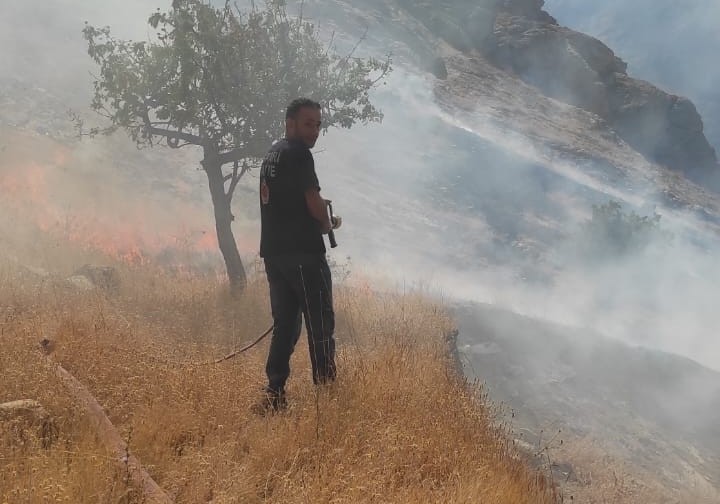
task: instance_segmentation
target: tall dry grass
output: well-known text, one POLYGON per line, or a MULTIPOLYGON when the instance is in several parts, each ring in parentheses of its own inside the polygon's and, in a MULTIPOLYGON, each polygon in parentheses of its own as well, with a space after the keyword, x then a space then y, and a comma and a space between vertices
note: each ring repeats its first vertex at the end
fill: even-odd
POLYGON ((91 422, 45 364, 36 346, 43 337, 54 341, 52 357, 89 388, 152 477, 178 502, 271 502, 294 503, 341 502, 417 502, 549 503, 555 500, 542 478, 516 456, 503 429, 492 422, 492 409, 478 387, 468 386, 453 370, 442 335, 453 325, 441 305, 421 293, 378 294, 368 284, 336 288, 339 381, 330 387, 313 387, 304 336, 293 357, 288 412, 265 418, 250 413, 263 385, 267 342, 236 359, 215 366, 206 363, 251 339, 270 325, 266 283, 261 271, 252 274, 247 292, 239 299, 230 298, 220 277, 170 274, 152 266, 120 267, 123 285, 115 296, 96 291, 79 292, 62 280, 74 267, 95 258, 88 252, 59 247, 54 255, 14 249, 14 255, 57 274, 41 277, 6 259, 0 266, 0 402, 26 398, 40 401, 55 420, 60 436, 44 449, 36 428, 19 420, 0 423, 0 502, 143 502, 140 493, 128 483, 126 471, 104 449, 91 422))

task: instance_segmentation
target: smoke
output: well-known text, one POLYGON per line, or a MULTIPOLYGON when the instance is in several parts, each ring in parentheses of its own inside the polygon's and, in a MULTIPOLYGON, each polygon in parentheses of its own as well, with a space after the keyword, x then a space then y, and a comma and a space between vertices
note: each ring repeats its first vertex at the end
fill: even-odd
MULTIPOLYGON (((517 133, 501 129, 479 111, 460 118, 437 106, 434 78, 400 57, 387 85, 374 92, 373 100, 385 113, 384 123, 331 131, 317 143, 315 158, 324 196, 333 199, 336 212, 344 217, 344 227, 336 234, 341 246, 330 254, 341 263, 350 255, 353 267, 390 283, 423 285, 448 298, 489 302, 525 314, 596 331, 628 342, 681 354, 720 370, 720 344, 714 339, 720 316, 713 307, 720 281, 712 260, 720 249, 716 234, 697 215, 668 207, 652 184, 630 188, 595 160, 564 157, 517 133), (661 226, 675 236, 673 243, 662 250, 623 257, 604 265, 582 260, 574 247, 593 204, 602 204, 611 199, 621 201, 627 210, 648 214, 654 209, 662 215, 661 226)), ((146 1, 89 3, 67 0, 50 4, 6 2, 0 5, 1 79, 14 78, 45 88, 75 106, 87 106, 91 95, 92 68, 80 32, 85 20, 100 26, 108 24, 119 37, 147 39, 147 18, 159 2, 146 1)), ((128 216, 142 214, 152 228, 177 231, 178 220, 187 223, 190 235, 214 230, 204 176, 196 170, 198 153, 157 151, 136 154, 130 140, 119 134, 108 141, 83 141, 83 170, 92 170, 94 181, 111 174, 112 199, 103 184, 57 185, 61 200, 90 211, 112 200, 109 213, 128 216)), ((250 257, 260 229, 250 212, 255 204, 255 178, 249 177, 236 197, 236 234, 250 257)), ((369 16, 328 21, 308 3, 306 16, 319 20, 325 37, 335 29, 347 30, 337 50, 349 48, 363 33, 369 16)), ((374 26, 359 54, 385 55, 392 20, 374 26)), ((547 2, 552 15, 560 9, 547 2)))
POLYGON ((0 2, 0 80, 22 77, 41 87, 57 92, 74 105, 85 104, 92 87, 90 73, 93 69, 87 55, 87 48, 81 33, 86 21, 97 26, 112 25, 114 34, 121 38, 132 38, 144 40, 148 37, 147 24, 143 22, 155 8, 166 3, 158 0, 131 0, 124 2, 82 2, 75 0, 58 0, 51 2, 0 2))
POLYGON ((527 315, 594 331, 627 342, 683 355, 720 370, 720 347, 713 335, 720 322, 714 306, 720 279, 712 264, 720 245, 716 233, 692 212, 667 208, 652 185, 628 189, 589 175, 586 169, 539 150, 525 138, 498 130, 477 115, 474 123, 450 116, 432 103, 432 80, 400 70, 392 77, 388 87, 378 92, 375 98, 387 114, 383 125, 348 131, 333 131, 320 141, 316 160, 325 191, 336 198, 336 210, 346 217, 346 230, 339 234, 343 251, 354 257, 354 263, 383 277, 435 288, 446 297, 491 303, 527 315), (625 212, 662 215, 660 227, 673 238, 669 243, 648 243, 647 250, 600 263, 580 257, 578 250, 583 223, 590 217, 591 206, 621 200, 625 212))
POLYGON ((720 102, 717 97, 717 84, 720 80, 720 70, 715 62, 720 48, 720 33, 717 29, 717 21, 720 17, 720 4, 715 0, 692 0, 681 2, 669 0, 641 0, 630 2, 615 0, 596 2, 589 0, 546 0, 544 8, 562 24, 599 38, 615 51, 617 55, 628 62, 628 72, 631 76, 649 81, 673 93, 689 97, 696 105, 704 120, 706 134, 710 142, 716 149, 720 148, 720 102))
MULTIPOLYGON (((157 7, 168 8, 165 1, 134 0, 127 2, 81 2, 74 0, 51 2, 1 2, 0 7, 0 100, 4 104, 0 125, 4 133, 0 148, 0 191, 5 192, 0 208, 21 217, 14 225, 36 229, 56 238, 68 240, 83 249, 99 251, 117 259, 135 262, 158 258, 174 263, 190 260, 215 264, 218 255, 212 211, 204 174, 197 170, 200 154, 191 150, 171 151, 165 148, 139 151, 124 133, 80 141, 67 113, 69 109, 80 114, 89 125, 102 124, 101 118, 89 110, 95 66, 87 54, 87 45, 82 36, 85 21, 96 26, 110 25, 114 37, 144 40, 151 38, 146 20, 157 7)), ((250 241, 240 238, 240 250, 249 254, 253 247, 250 241)), ((238 227, 244 232, 245 221, 238 218, 238 227)))

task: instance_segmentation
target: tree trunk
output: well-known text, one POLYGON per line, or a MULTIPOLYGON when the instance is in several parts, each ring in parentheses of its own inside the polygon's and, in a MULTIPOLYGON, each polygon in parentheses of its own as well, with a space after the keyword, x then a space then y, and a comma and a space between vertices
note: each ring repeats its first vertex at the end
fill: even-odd
POLYGON ((231 291, 235 295, 243 292, 247 283, 246 274, 231 227, 234 217, 231 212, 230 202, 225 190, 225 183, 220 163, 217 159, 217 153, 206 148, 205 157, 202 164, 207 175, 214 210, 216 229, 219 246, 225 263, 231 291))

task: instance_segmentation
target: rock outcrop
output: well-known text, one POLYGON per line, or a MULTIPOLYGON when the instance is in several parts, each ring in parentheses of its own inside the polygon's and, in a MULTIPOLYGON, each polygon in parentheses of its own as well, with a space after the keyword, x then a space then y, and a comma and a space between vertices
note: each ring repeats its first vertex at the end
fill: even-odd
POLYGON ((468 0, 429 2, 406 0, 402 4, 431 30, 456 49, 466 53, 480 52, 497 66, 513 73, 551 97, 595 113, 614 129, 620 137, 650 160, 677 170, 698 181, 707 182, 720 174, 720 166, 715 152, 704 135, 702 120, 694 105, 688 99, 664 92, 651 84, 628 76, 627 65, 599 40, 559 25, 555 19, 542 9, 544 0, 484 0, 472 2, 468 0))
POLYGON ((58 434, 58 428, 55 422, 44 407, 38 401, 27 399, 0 403, 0 426, 6 428, 17 437, 19 442, 24 442, 25 429, 35 430, 39 441, 42 447, 47 449, 57 440, 58 434))

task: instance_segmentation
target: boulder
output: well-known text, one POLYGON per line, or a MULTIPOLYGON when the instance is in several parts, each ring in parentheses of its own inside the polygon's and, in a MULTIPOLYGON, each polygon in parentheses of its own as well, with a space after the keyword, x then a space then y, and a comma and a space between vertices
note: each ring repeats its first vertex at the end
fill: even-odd
POLYGON ((0 422, 6 422, 10 421, 15 422, 15 430, 19 436, 23 436, 24 429, 28 428, 36 430, 38 438, 43 448, 49 448, 58 436, 58 429, 56 424, 47 411, 40 403, 34 400, 26 399, 7 402, 0 404, 0 422), (19 431, 16 427, 20 427, 19 431))
POLYGON ((74 288, 80 291, 90 291, 96 288, 95 284, 85 276, 81 275, 72 275, 65 280, 74 288))
POLYGON ((484 46, 483 51, 495 65, 513 72, 526 82, 538 88, 546 95, 595 113, 608 122, 621 138, 650 160, 682 172, 691 178, 701 182, 720 177, 720 169, 715 152, 704 135, 702 120, 695 107, 688 99, 667 93, 646 82, 634 79, 627 75, 627 64, 615 55, 611 49, 595 38, 560 26, 551 17, 540 14, 543 2, 539 0, 503 0, 495 20, 492 43, 484 46))
POLYGON ((667 93, 647 82, 631 78, 626 75, 618 74, 613 85, 609 86, 608 93, 610 101, 609 121, 621 137, 637 150, 658 163, 680 170, 694 178, 698 172, 712 172, 718 170, 716 154, 704 135, 702 120, 691 100, 667 93))
MULTIPOLYGON (((424 0, 405 0, 401 3, 432 32, 457 49, 469 54, 479 50, 496 66, 513 73, 548 96, 596 114, 610 126, 625 141, 648 159, 676 170, 708 187, 720 190, 720 169, 716 154, 705 137, 701 118, 694 106, 689 100, 665 92, 645 82, 630 78, 627 74, 627 64, 602 42, 592 37, 558 25, 557 21, 543 10, 544 0, 443 0, 436 2, 424 0)), ((443 69, 433 67, 433 72, 442 79, 445 75, 443 69)))
POLYGON ((399 0, 399 4, 420 21, 427 29, 453 47, 461 51, 468 51, 486 45, 488 40, 492 37, 495 17, 500 4, 502 0, 442 0, 438 1, 420 0, 399 0))
POLYGON ((544 0, 502 0, 497 2, 499 9, 513 16, 518 16, 548 24, 557 24, 556 20, 541 8, 544 6, 544 0))
POLYGON ((615 55, 611 49, 599 40, 582 33, 581 33, 562 27, 558 29, 564 38, 565 37, 573 48, 592 70, 596 72, 600 79, 604 81, 612 81, 615 73, 625 74, 627 69, 627 63, 615 55))
POLYGON ((34 400, 26 399, 0 403, 0 420, 7 420, 21 417, 33 420, 43 420, 49 416, 40 403, 34 400))
POLYGON ((486 48, 486 53, 495 64, 513 72, 527 82, 537 87, 549 96, 596 113, 606 117, 608 109, 608 102, 603 80, 606 78, 597 71, 601 68, 606 74, 609 68, 621 67, 611 50, 603 51, 601 47, 594 47, 581 37, 568 37, 569 30, 552 24, 503 12, 496 17, 494 37, 494 47, 486 48), (598 55, 594 58, 587 59, 586 55, 598 55))

